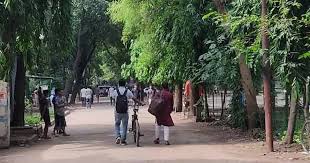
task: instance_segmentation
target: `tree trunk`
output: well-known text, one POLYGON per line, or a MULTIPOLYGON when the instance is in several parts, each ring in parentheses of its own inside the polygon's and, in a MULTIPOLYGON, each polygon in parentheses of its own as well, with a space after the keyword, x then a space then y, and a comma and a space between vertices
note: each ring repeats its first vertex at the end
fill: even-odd
MULTIPOLYGON (((273 144, 272 123, 272 101, 275 106, 275 94, 273 95, 274 99, 270 99, 272 98, 271 91, 271 74, 272 74, 270 66, 269 58, 269 54, 268 52, 269 48, 268 27, 267 19, 268 11, 267 0, 262 0, 262 11, 261 15, 262 19, 262 27, 261 31, 262 39, 262 49, 264 50, 263 57, 263 61, 262 65, 263 69, 263 75, 262 73, 263 78, 264 96, 264 101, 265 121, 266 142, 268 150, 268 152, 273 152, 273 144)), ((276 86, 273 85, 274 90, 276 86)))
MULTIPOLYGON (((276 97, 277 95, 275 82, 274 77, 273 75, 270 75, 271 90, 271 94, 272 104, 272 108, 271 106, 272 110, 276 108, 276 97)), ((270 65, 269 63, 269 70, 270 68, 269 72, 270 70, 271 72, 270 65)))
POLYGON ((256 92, 254 87, 250 70, 246 64, 245 59, 243 54, 240 54, 239 60, 239 64, 241 77, 241 81, 245 95, 246 99, 246 103, 247 121, 247 125, 248 129, 251 129, 256 128, 256 116, 258 109, 258 107, 256 97, 256 92))
POLYGON ((212 108, 213 116, 215 119, 215 90, 213 90, 212 93, 212 108))
POLYGON ((174 103, 174 107, 176 112, 182 112, 182 84, 176 84, 175 87, 175 92, 174 103))
POLYGON ((227 89, 224 89, 224 93, 221 93, 221 103, 222 101, 221 106, 221 120, 223 118, 224 112, 226 101, 227 89))
POLYGON ((286 92, 285 90, 285 103, 284 110, 285 108, 284 112, 285 110, 284 114, 285 112, 285 122, 288 123, 289 111, 290 111, 289 106, 290 96, 291 92, 290 94, 291 91, 288 85, 288 83, 285 88, 286 92))
POLYGON ((2 38, 3 45, 2 43, 1 49, 6 59, 7 64, 13 66, 8 66, 9 70, 7 70, 7 75, 8 75, 7 79, 3 79, 9 82, 10 96, 10 100, 9 102, 11 115, 10 113, 11 122, 13 118, 13 117, 15 98, 14 94, 15 92, 16 66, 17 62, 15 60, 17 59, 14 54, 16 41, 16 35, 17 27, 19 23, 19 18, 11 13, 7 19, 8 21, 9 22, 4 24, 4 31, 2 31, 1 40, 2 38))
MULTIPOLYGON (((70 100, 70 104, 74 104, 77 94, 79 91, 82 82, 83 76, 84 71, 92 56, 96 47, 96 43, 95 40, 91 40, 91 34, 87 27, 85 27, 81 25, 81 27, 79 31, 77 42, 77 49, 75 61, 73 67, 72 74, 73 74, 66 82, 65 94, 68 98, 69 92, 72 91, 72 94, 70 100)), ((82 20, 81 23, 82 25, 82 20)))
MULTIPOLYGON (((206 116, 207 119, 210 118, 209 108, 208 101, 208 94, 206 90, 204 92, 204 97, 205 95, 204 99, 205 97, 204 104, 205 111, 206 113, 205 112, 206 116)), ((206 89, 206 84, 205 87, 206 89)))
POLYGON ((77 95, 79 92, 79 91, 81 88, 82 79, 80 78, 78 79, 77 79, 73 85, 72 92, 70 100, 70 104, 75 104, 75 102, 77 95))
POLYGON ((191 82, 191 86, 190 97, 190 109, 193 116, 196 116, 197 113, 195 108, 194 106, 197 102, 199 98, 199 94, 198 87, 197 85, 191 82))
POLYGON ((15 94, 14 100, 15 98, 13 117, 13 119, 11 123, 12 126, 24 126, 24 120, 25 102, 25 79, 26 72, 24 62, 24 58, 22 54, 18 54, 16 60, 16 75, 15 89, 14 96, 15 94))
POLYGON ((296 86, 293 86, 291 92, 291 97, 290 112, 288 125, 286 139, 286 143, 288 144, 292 144, 293 142, 294 133, 295 129, 296 117, 296 107, 298 99, 297 90, 296 91, 296 86))
POLYGON ((69 94, 72 93, 72 89, 74 81, 72 80, 74 80, 74 76, 72 72, 70 75, 69 73, 69 77, 67 77, 65 84, 64 94, 67 102, 68 102, 69 98, 69 94))
POLYGON ((225 11, 225 6, 223 1, 219 0, 213 0, 213 2, 216 7, 219 13, 220 12, 222 14, 223 14, 227 11, 225 11))
POLYGON ((305 98, 304 101, 304 115, 305 119, 308 119, 309 115, 309 82, 310 78, 308 76, 305 86, 305 90, 304 95, 305 93, 304 98, 305 98))

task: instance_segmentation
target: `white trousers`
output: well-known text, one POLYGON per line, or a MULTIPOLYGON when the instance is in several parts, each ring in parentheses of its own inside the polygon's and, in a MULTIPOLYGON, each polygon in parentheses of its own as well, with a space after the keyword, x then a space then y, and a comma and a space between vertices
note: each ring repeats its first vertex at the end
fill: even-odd
MULTIPOLYGON (((169 131, 170 133, 169 128, 168 126, 163 126, 164 130, 164 139, 165 141, 169 141, 169 133, 170 135, 169 131)), ((155 123, 155 137, 156 139, 160 138, 160 134, 161 128, 162 126, 157 125, 157 123, 155 123)))

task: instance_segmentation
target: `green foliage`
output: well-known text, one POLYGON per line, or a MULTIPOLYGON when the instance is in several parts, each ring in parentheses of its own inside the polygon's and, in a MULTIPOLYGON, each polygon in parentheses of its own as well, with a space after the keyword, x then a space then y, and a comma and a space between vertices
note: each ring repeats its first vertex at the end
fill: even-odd
POLYGON ((25 124, 31 126, 35 126, 40 124, 41 122, 41 118, 39 114, 32 114, 34 115, 29 115, 25 116, 25 124))
POLYGON ((80 46, 91 45, 95 45, 96 49, 93 54, 85 71, 86 72, 84 78, 88 80, 87 84, 92 85, 98 84, 103 80, 116 80, 120 78, 121 70, 121 66, 129 61, 129 56, 127 52, 127 48, 123 44, 121 40, 121 30, 119 26, 112 24, 111 20, 107 12, 109 2, 100 0, 88 1, 75 0, 74 3, 73 17, 74 23, 74 28, 77 38, 80 42, 80 44, 76 43, 76 47, 80 46))
MULTIPOLYGON (((272 117, 273 115, 273 122, 274 134, 276 138, 281 140, 284 141, 286 137, 287 127, 287 115, 285 112, 285 108, 278 108, 273 112, 272 117)), ((295 127, 294 140, 295 142, 300 143, 300 138, 301 132, 304 122, 304 118, 302 112, 299 111, 301 111, 300 109, 302 108, 299 108, 297 114, 296 124, 295 127)))
POLYGON ((229 122, 232 127, 246 129, 246 118, 245 120, 246 114, 245 107, 241 99, 242 95, 240 90, 235 90, 233 93, 232 99, 230 105, 229 112, 231 115, 229 121, 229 122))
POLYGON ((51 76, 59 75, 59 69, 60 65, 64 65, 64 61, 71 47, 72 38, 71 35, 71 1, 54 0, 52 1, 46 0, 42 1, 32 0, 25 1, 17 0, 0 0, 0 21, 1 23, 0 28, 1 42, 0 40, 1 50, 1 55, 3 54, 6 58, 4 66, 0 69, 1 73, 1 79, 7 78, 16 54, 20 53, 24 55, 26 66, 27 64, 27 73, 36 75, 41 74, 51 76))
POLYGON ((200 16, 202 14, 204 3, 196 1, 178 1, 164 0, 149 2, 151 1, 144 1, 122 0, 113 2, 109 10, 113 21, 123 25, 123 39, 125 43, 130 44, 131 60, 131 64, 123 67, 123 74, 127 77, 133 75, 140 81, 159 83, 166 81, 182 81, 190 76, 183 71, 189 65, 195 62, 204 47, 203 43, 199 43, 198 41, 203 42, 203 35, 206 35, 203 31, 204 22, 200 16))

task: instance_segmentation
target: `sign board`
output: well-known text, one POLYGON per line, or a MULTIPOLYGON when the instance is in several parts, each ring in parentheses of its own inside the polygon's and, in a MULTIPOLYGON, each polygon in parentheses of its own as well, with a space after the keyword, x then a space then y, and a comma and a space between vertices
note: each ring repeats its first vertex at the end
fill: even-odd
POLYGON ((9 147, 10 141, 10 117, 9 100, 8 85, 6 82, 0 81, 0 148, 5 148, 9 147))

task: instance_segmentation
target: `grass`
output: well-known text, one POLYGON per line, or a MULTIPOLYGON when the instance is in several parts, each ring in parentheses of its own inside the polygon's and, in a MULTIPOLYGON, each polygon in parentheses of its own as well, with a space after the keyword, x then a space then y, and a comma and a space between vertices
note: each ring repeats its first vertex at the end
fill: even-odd
MULTIPOLYGON (((276 111, 273 112, 273 124, 274 134, 277 139, 284 140, 286 136, 287 128, 288 124, 286 116, 287 116, 284 110, 284 108, 277 108, 276 111)), ((304 117, 302 112, 297 111, 296 121, 295 126, 294 140, 295 142, 300 144, 300 138, 301 132, 304 122, 304 117)))
MULTIPOLYGON (((42 123, 41 118, 41 117, 40 113, 34 112, 36 113, 29 114, 31 113, 26 113, 25 118, 25 124, 30 126, 34 126, 38 125, 42 123)), ((55 120, 54 119, 54 113, 53 109, 50 108, 49 111, 51 121, 55 120)))

